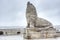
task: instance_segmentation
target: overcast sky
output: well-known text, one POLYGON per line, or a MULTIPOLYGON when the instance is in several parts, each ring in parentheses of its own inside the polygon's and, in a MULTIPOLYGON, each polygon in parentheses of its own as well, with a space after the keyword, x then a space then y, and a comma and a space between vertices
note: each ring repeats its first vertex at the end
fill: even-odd
POLYGON ((41 17, 49 21, 54 25, 60 25, 60 17, 59 19, 60 15, 60 0, 4 0, 0 0, 0 26, 26 26, 27 25, 26 22, 26 16, 25 18, 26 10, 26 5, 28 1, 29 1, 35 6, 37 11, 38 17, 41 17))

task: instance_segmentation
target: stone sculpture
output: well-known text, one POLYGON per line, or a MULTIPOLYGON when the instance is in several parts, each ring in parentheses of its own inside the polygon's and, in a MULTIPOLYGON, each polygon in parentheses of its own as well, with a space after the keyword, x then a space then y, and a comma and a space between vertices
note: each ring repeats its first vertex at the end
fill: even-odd
POLYGON ((29 2, 27 4, 26 13, 27 25, 27 27, 32 27, 32 25, 35 26, 36 26, 36 25, 37 13, 35 8, 34 5, 29 2))
POLYGON ((36 9, 33 4, 32 5, 29 1, 27 4, 26 13, 27 25, 27 27, 38 27, 36 28, 40 27, 38 28, 43 27, 53 26, 50 22, 42 18, 37 17, 37 14, 36 9))
POLYGON ((42 38, 55 38, 57 36, 57 32, 56 34, 57 30, 53 27, 52 23, 51 23, 48 21, 42 18, 39 18, 37 15, 36 9, 34 5, 32 3, 28 2, 27 4, 26 13, 27 25, 27 27, 25 31, 23 32, 25 32, 24 37, 25 38, 30 39, 34 39, 39 38, 37 39, 42 38))

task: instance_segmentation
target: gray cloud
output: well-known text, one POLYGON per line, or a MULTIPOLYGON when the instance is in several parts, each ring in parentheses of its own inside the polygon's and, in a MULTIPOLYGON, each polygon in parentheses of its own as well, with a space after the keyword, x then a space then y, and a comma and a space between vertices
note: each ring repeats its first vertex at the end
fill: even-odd
POLYGON ((41 18, 41 15, 44 19, 45 18, 50 21, 55 25, 59 25, 60 23, 59 24, 60 18, 59 20, 60 14, 60 0, 42 0, 39 4, 37 10, 38 8, 38 14, 41 18))
POLYGON ((22 25, 20 26, 24 25, 22 26, 26 25, 26 20, 25 16, 26 6, 27 1, 29 1, 34 4, 37 10, 37 12, 39 16, 40 17, 44 18, 50 21, 55 25, 60 24, 59 21, 60 21, 59 16, 60 18, 60 0, 37 0, 39 1, 35 0, 36 1, 32 0, 0 0, 0 26, 6 25, 11 26, 15 26, 15 25, 19 26, 22 25), (53 21, 53 19, 54 19, 54 20, 53 21))
POLYGON ((1 25, 4 26, 4 25, 8 25, 11 26, 11 25, 13 26, 16 25, 19 26, 19 24, 21 24, 23 21, 22 21, 24 17, 24 10, 26 9, 24 7, 25 6, 25 3, 24 3, 25 1, 24 0, 0 0, 0 27, 1 25), (20 13, 20 16, 18 15, 19 14, 19 12, 23 11, 22 13, 20 13), (22 16, 21 14, 23 14, 22 16), (19 21, 19 23, 18 22, 19 21), (19 17, 18 16, 19 16, 19 17), (19 18, 20 18, 20 19, 19 18), (20 21, 19 20, 20 20, 20 21), (21 23, 20 23, 21 22, 21 23))

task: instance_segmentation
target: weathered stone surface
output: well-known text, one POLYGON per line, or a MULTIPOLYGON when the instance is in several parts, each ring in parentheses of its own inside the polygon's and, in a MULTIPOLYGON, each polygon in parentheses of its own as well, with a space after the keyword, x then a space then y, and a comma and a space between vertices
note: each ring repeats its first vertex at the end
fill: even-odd
POLYGON ((37 17, 37 14, 36 9, 33 4, 32 5, 29 1, 27 4, 26 13, 27 25, 28 23, 27 27, 29 28, 26 28, 24 36, 24 38, 30 39, 34 39, 45 38, 53 38, 57 37, 57 34, 59 34, 60 34, 60 33, 57 33, 57 32, 55 28, 54 29, 52 23, 51 23, 48 21, 42 18, 37 17))
POLYGON ((33 27, 31 25, 35 26, 34 25, 36 24, 37 14, 36 10, 34 6, 34 5, 29 2, 27 3, 26 14, 27 23, 28 25, 26 26, 30 27, 28 26, 33 27))
POLYGON ((42 18, 37 17, 37 14, 36 9, 33 4, 32 5, 29 1, 27 4, 26 12, 26 16, 28 27, 30 26, 31 27, 38 27, 36 28, 40 27, 38 28, 43 27, 48 27, 53 26, 51 25, 53 24, 48 21, 42 18))
POLYGON ((36 24, 36 28, 42 28, 49 27, 53 27, 52 23, 51 23, 48 21, 42 18, 38 18, 37 16, 36 24))
POLYGON ((39 28, 26 28, 24 37, 26 40, 28 35, 29 35, 31 39, 36 39, 49 38, 56 38, 57 33, 56 35, 56 29, 52 28, 45 29, 39 28), (41 31, 38 31, 39 30, 41 31))

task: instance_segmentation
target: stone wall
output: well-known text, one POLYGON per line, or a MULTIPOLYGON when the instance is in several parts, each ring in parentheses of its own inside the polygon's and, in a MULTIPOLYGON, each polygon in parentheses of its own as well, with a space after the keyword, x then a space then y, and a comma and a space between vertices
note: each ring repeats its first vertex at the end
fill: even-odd
POLYGON ((21 33, 20 29, 19 28, 17 29, 0 29, 0 35, 17 35, 21 33), (1 32, 2 32, 2 33, 1 34, 1 32))
POLYGON ((46 30, 48 29, 42 29, 42 31, 40 27, 40 30, 36 28, 26 28, 25 31, 25 33, 23 37, 26 39, 27 39, 29 35, 31 39, 36 39, 49 38, 55 38, 56 34, 56 31, 54 29, 50 29, 46 30))

